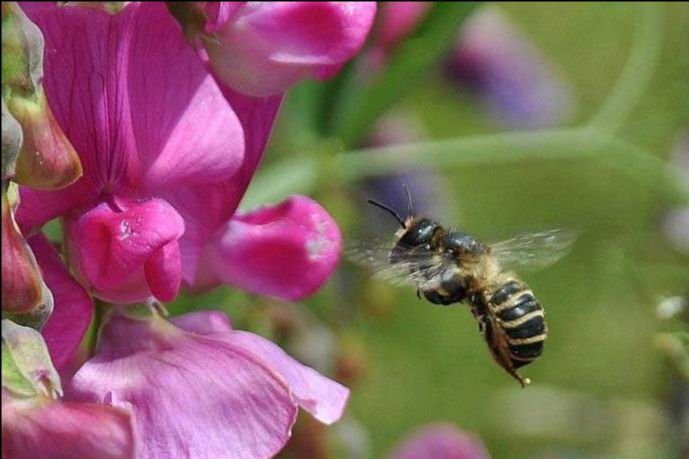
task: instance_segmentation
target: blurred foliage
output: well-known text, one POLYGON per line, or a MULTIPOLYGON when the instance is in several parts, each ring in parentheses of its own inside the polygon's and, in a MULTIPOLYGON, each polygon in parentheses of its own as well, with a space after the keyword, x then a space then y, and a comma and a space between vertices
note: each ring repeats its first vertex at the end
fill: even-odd
MULTIPOLYGON (((397 96, 394 110, 414 113, 424 121, 432 143, 388 149, 384 152, 344 151, 359 148, 362 138, 324 138, 305 114, 324 91, 309 82, 296 89, 284 107, 264 163, 245 200, 244 209, 297 191, 314 195, 333 213, 348 239, 370 223, 357 218, 366 199, 357 189, 356 179, 401 167, 437 167, 451 186, 445 195, 458 219, 437 218, 491 241, 520 232, 562 227, 583 231, 571 254, 551 269, 525 276, 548 311, 549 337, 543 357, 523 370, 535 383, 524 392, 491 360, 466 307, 441 308, 418 300, 411 289, 394 289, 371 280, 367 274, 344 260, 337 277, 303 306, 335 330, 341 356, 353 351, 360 369, 348 384, 353 388, 348 413, 369 431, 373 457, 380 457, 419 424, 447 420, 482 436, 494 459, 553 457, 644 459, 678 459, 685 432, 673 416, 689 390, 658 341, 658 336, 686 336, 687 324, 679 319, 658 320, 655 307, 662 297, 689 292, 689 257, 672 249, 659 232, 664 212, 687 199, 686 183, 667 162, 680 131, 689 128, 689 8, 686 4, 550 3, 504 3, 502 8, 571 84, 579 108, 570 126, 536 133, 502 132, 476 105, 470 95, 447 85, 434 71, 427 72, 397 96)), ((169 307, 174 314, 200 305, 228 310, 235 324, 275 337, 256 317, 255 309, 274 302, 222 287, 202 297, 184 298, 169 307)))

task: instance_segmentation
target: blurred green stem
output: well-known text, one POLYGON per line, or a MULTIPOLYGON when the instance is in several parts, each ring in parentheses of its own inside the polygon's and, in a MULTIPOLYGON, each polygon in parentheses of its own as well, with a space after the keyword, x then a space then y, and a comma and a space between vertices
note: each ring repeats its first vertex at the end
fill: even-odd
POLYGON ((681 172, 637 146, 628 143, 614 136, 586 128, 575 128, 528 132, 518 132, 473 136, 465 136, 453 139, 383 147, 336 153, 333 158, 316 155, 305 158, 298 162, 275 164, 256 179, 243 203, 244 208, 278 200, 290 193, 311 193, 323 179, 335 179, 341 183, 407 170, 422 169, 430 167, 439 169, 519 163, 532 161, 575 160, 588 160, 621 174, 642 185, 656 190, 673 202, 689 204, 689 191, 682 188, 681 172))
POLYGON ((655 72, 659 59, 663 32, 664 16, 663 3, 645 2, 636 5, 637 9, 637 17, 632 48, 630 55, 618 79, 607 98, 589 121, 589 126, 602 131, 611 132, 617 131, 624 123, 644 94, 655 72))

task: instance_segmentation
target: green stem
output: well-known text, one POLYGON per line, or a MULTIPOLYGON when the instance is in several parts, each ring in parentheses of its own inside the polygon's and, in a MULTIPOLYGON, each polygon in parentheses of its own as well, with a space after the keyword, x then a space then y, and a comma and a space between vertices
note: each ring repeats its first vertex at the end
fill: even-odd
POLYGON ((453 139, 365 149, 336 154, 331 162, 324 159, 319 161, 313 156, 292 164, 286 163, 275 165, 258 177, 242 207, 279 200, 289 193, 310 193, 315 189, 324 170, 331 171, 331 178, 343 183, 408 170, 432 168, 443 170, 462 167, 501 164, 513 164, 533 161, 590 160, 660 193, 673 202, 689 204, 689 190, 683 189, 681 172, 640 148, 611 135, 584 128, 575 128, 461 137, 453 139))
POLYGON ((634 40, 631 53, 621 73, 610 94, 587 124, 601 131, 614 132, 620 128, 643 96, 655 72, 659 59, 663 32, 664 16, 663 5, 653 2, 638 4, 637 19, 635 29, 634 40))

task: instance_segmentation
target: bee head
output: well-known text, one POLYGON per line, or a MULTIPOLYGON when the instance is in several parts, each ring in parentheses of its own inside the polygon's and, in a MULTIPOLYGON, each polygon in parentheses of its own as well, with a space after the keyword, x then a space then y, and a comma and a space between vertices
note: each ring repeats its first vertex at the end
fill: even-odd
POLYGON ((398 245, 409 248, 417 247, 430 244, 436 231, 441 226, 436 222, 427 218, 409 218, 405 223, 404 228, 398 231, 398 245))

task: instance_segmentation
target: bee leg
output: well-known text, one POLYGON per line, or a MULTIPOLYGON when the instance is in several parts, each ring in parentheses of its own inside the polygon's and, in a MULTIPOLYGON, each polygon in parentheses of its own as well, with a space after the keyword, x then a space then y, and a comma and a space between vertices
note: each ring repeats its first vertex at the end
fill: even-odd
POLYGON ((418 288, 416 291, 416 295, 419 300, 421 300, 422 299, 420 290, 418 288))

